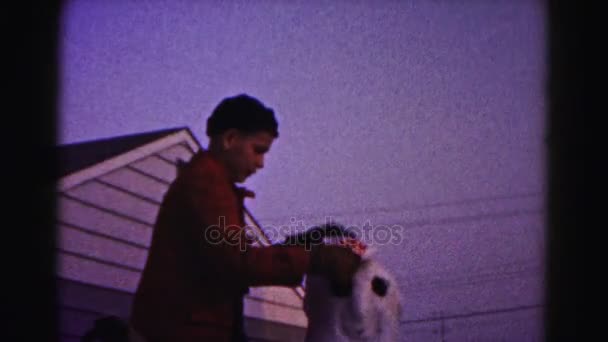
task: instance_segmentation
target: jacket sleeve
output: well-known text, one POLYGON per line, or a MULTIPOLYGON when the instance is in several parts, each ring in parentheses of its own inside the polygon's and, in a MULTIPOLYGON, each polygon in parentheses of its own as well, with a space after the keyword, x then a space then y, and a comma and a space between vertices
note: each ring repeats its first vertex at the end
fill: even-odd
POLYGON ((269 286, 273 285, 296 286, 302 282, 303 276, 309 269, 310 260, 309 251, 299 246, 282 246, 252 247, 240 241, 245 238, 245 227, 241 227, 241 210, 231 186, 219 173, 199 168, 185 174, 180 185, 185 207, 193 220, 191 238, 200 240, 194 245, 199 249, 193 253, 199 261, 203 272, 219 281, 239 284, 243 286, 269 286))

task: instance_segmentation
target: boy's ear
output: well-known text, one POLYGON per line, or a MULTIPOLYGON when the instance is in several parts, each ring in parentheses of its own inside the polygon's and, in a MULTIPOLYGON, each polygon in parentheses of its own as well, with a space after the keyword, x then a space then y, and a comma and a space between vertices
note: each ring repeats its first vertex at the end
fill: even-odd
POLYGON ((223 133, 221 137, 222 141, 222 147, 226 150, 230 149, 233 146, 240 135, 239 131, 236 129, 228 129, 223 133))

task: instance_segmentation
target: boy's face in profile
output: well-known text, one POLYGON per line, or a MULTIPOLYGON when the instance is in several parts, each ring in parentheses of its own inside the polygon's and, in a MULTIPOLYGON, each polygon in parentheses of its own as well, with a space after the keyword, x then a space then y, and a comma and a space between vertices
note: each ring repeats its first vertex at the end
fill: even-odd
POLYGON ((251 134, 244 134, 236 130, 230 138, 225 150, 225 158, 233 182, 240 183, 244 182, 247 178, 255 173, 259 169, 263 168, 265 155, 269 150, 275 138, 269 133, 262 131, 251 134))

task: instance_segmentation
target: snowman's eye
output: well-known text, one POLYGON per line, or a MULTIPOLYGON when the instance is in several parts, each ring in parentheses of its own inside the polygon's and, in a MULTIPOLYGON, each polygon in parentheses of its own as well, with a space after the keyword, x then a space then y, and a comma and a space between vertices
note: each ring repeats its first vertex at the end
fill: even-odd
POLYGON ((376 275, 371 282, 372 291, 378 295, 378 296, 383 297, 386 295, 389 285, 388 281, 384 279, 377 276, 376 275))

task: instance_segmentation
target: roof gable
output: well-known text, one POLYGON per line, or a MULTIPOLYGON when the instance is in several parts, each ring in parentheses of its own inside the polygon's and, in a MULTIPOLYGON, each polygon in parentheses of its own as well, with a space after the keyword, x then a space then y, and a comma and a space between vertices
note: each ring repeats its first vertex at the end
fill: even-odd
POLYGON ((58 168, 59 173, 58 176, 62 177, 94 165, 111 158, 127 152, 141 146, 181 130, 188 129, 185 127, 180 127, 149 132, 121 136, 96 140, 58 146, 57 149, 59 161, 58 168))

